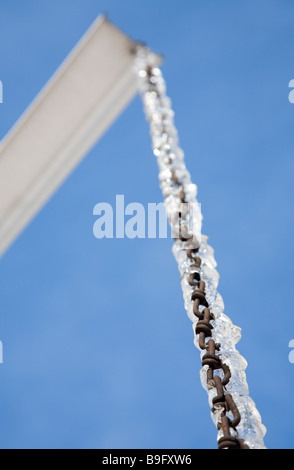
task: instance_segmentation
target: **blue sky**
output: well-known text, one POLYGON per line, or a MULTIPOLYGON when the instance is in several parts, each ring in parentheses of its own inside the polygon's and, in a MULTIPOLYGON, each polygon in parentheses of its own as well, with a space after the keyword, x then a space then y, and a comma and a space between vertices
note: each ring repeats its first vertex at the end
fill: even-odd
MULTIPOLYGON (((177 266, 171 252, 172 240, 156 239, 94 239, 92 207, 100 201, 114 203, 116 194, 125 194, 125 202, 160 202, 162 198, 158 185, 157 169, 140 100, 137 96, 130 105, 0 261, 0 336, 4 349, 4 362, 0 367, 0 448, 216 448, 216 430, 211 420, 206 394, 199 381, 200 357, 194 346, 191 324, 185 313, 177 266)), ((97 15, 103 12, 133 39, 142 40, 165 57, 163 68, 187 165, 199 189, 198 194, 204 215, 204 230, 214 247, 221 277, 219 288, 225 303, 225 312, 243 331, 238 348, 248 361, 247 376, 251 394, 268 429, 265 442, 270 448, 293 448, 293 407, 294 367, 288 360, 289 342, 294 336, 292 296, 293 286, 293 147, 294 105, 288 102, 288 83, 294 76, 294 4, 290 0, 204 1, 145 1, 53 0, 49 2, 2 0, 0 6, 0 77, 4 86, 4 103, 0 105, 0 138, 4 135, 46 82, 97 15)))

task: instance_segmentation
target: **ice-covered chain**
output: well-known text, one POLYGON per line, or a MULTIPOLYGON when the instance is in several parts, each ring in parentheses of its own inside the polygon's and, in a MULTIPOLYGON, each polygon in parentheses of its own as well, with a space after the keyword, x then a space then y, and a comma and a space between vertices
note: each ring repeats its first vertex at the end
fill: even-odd
POLYGON ((224 313, 223 299, 217 290, 219 275, 216 269, 216 263, 213 249, 207 244, 207 237, 201 234, 202 215, 196 197, 197 187, 191 183, 190 175, 185 166, 183 152, 178 144, 177 132, 174 123, 170 99, 166 95, 166 87, 161 71, 157 66, 157 56, 144 46, 138 46, 136 66, 141 94, 147 119, 150 125, 153 150, 158 162, 160 186, 163 193, 167 213, 174 237, 173 253, 179 265, 183 295, 188 316, 192 320, 196 347, 201 350, 202 368, 200 374, 202 386, 207 390, 212 419, 218 430, 218 448, 241 448, 260 449, 265 448, 263 440, 266 431, 255 405, 249 394, 245 371, 247 363, 235 347, 241 336, 240 331, 224 313))

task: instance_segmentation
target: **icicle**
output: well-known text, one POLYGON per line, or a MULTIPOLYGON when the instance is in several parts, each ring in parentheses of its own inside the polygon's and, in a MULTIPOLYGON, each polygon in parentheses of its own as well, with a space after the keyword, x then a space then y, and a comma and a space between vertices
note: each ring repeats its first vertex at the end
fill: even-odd
MULTIPOLYGON (((243 442, 244 446, 253 449, 260 449, 265 448, 263 440, 266 430, 254 403, 249 394, 245 371, 247 363, 235 347, 241 336, 241 331, 224 313, 224 305, 222 297, 217 290, 219 275, 216 269, 216 263, 213 249, 208 245, 206 236, 201 234, 202 215, 196 198, 197 188, 191 181, 190 175, 184 163, 184 154, 178 143, 178 137, 173 118, 174 114, 171 107, 171 101, 166 95, 166 87, 161 71, 157 66, 157 57, 147 48, 143 46, 138 46, 136 65, 140 89, 146 117, 150 125, 153 151, 159 165, 159 179, 164 198, 167 214, 174 233, 187 231, 193 237, 187 241, 177 237, 173 246, 173 253, 178 263, 181 279, 185 308, 189 317, 192 321, 196 347, 200 349, 202 358, 207 351, 200 348, 198 336, 195 332, 198 320, 193 311, 194 301, 190 298, 195 289, 189 281, 189 275, 198 276, 205 284, 205 293, 210 311, 213 315, 211 337, 219 347, 218 354, 223 364, 229 368, 230 378, 224 389, 226 394, 230 394, 239 411, 241 419, 233 432, 243 442), (200 265, 196 266, 188 255, 187 249, 192 240, 191 248, 197 246, 197 257, 201 259, 200 265), (179 213, 183 214, 183 193, 186 201, 193 207, 192 216, 182 217, 179 222, 179 213)), ((219 430, 218 439, 223 436, 222 429, 220 425, 223 407, 213 407, 213 400, 217 394, 216 388, 211 386, 207 378, 207 364, 200 371, 201 383, 208 393, 209 405, 213 409, 212 418, 219 430)))

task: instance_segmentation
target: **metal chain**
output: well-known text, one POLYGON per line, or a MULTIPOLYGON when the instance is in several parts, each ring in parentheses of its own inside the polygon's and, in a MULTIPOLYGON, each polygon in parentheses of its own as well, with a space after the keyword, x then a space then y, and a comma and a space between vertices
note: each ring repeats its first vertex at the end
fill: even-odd
MULTIPOLYGON (((220 348, 221 345, 217 343, 211 338, 213 326, 210 321, 214 319, 214 315, 210 311, 205 292, 205 283, 200 277, 198 271, 189 273, 188 283, 196 289, 192 292, 191 299, 193 302, 193 312, 198 321, 196 325, 195 332, 199 339, 199 347, 203 350, 207 351, 202 358, 202 366, 208 366, 207 373, 207 383, 208 387, 215 387, 217 394, 212 401, 213 405, 212 412, 221 411, 218 429, 222 429, 223 435, 218 441, 218 449, 249 449, 242 439, 235 436, 237 426, 240 422, 241 418, 240 413, 233 399, 231 394, 227 393, 225 388, 231 377, 231 372, 228 366, 222 362, 221 358, 216 353, 220 348), (215 374, 215 370, 221 370, 223 378, 215 374), (228 412, 232 412, 233 420, 228 417, 228 412), (199 311, 199 306, 203 306, 203 312, 199 311)), ((190 269, 197 269, 201 267, 202 259, 197 255, 199 248, 199 244, 194 235, 186 232, 180 231, 179 236, 180 241, 187 242, 189 247, 186 250, 187 256, 192 262, 190 269)), ((174 183, 178 185, 182 203, 187 203, 185 196, 185 192, 180 182, 174 174, 173 177, 174 183)), ((152 74, 152 68, 148 72, 151 80, 152 74)), ((178 219, 182 219, 181 212, 178 219)))
MULTIPOLYGON (((191 187, 197 188, 191 182, 186 168, 183 162, 183 155, 177 144, 176 130, 172 121, 172 112, 168 99, 165 95, 165 86, 161 74, 151 53, 147 48, 139 46, 137 53, 137 68, 141 83, 140 87, 147 117, 150 123, 153 142, 154 153, 158 159, 160 169, 161 185, 165 199, 167 211, 176 245, 174 253, 177 259, 177 247, 185 253, 183 264, 189 267, 184 268, 182 275, 189 287, 184 296, 186 303, 188 293, 193 313, 187 313, 194 318, 194 331, 198 341, 197 345, 202 352, 202 369, 206 375, 206 388, 211 398, 212 412, 215 417, 215 422, 219 431, 218 444, 218 449, 237 449, 264 448, 262 438, 265 433, 265 428, 262 424, 254 403, 248 395, 246 379, 242 378, 243 382, 243 395, 237 396, 233 390, 236 377, 236 366, 232 378, 232 369, 222 360, 221 353, 226 350, 222 342, 217 342, 212 338, 214 326, 218 328, 214 312, 215 304, 209 304, 205 280, 201 278, 203 259, 203 254, 201 230, 201 212, 197 214, 196 226, 190 231, 189 220, 189 212, 185 206, 196 200, 191 187), (241 428, 245 440, 238 435, 237 427, 241 428), (247 436, 249 427, 253 432, 254 438, 247 436), (242 407, 242 414, 236 404, 237 399, 242 407), (175 226, 177 230, 176 236, 174 232, 175 226), (209 391, 214 391, 212 396, 209 391)), ((242 364, 243 357, 234 349, 235 358, 242 364)), ((208 282, 208 293, 212 289, 208 282)), ((223 339, 218 330, 217 337, 223 339)), ((241 371, 237 372, 242 375, 242 365, 240 365, 241 371)))
MULTIPOLYGON (((220 348, 220 344, 216 343, 211 337, 213 327, 210 321, 215 318, 210 310, 206 299, 205 290, 205 282, 195 276, 195 273, 190 273, 189 280, 190 285, 196 287, 192 294, 191 298, 194 302, 193 309, 194 315, 199 319, 196 326, 195 332, 199 337, 199 345, 201 349, 207 351, 202 358, 202 366, 208 366, 207 373, 207 383, 208 387, 216 387, 217 394, 212 401, 213 405, 212 412, 214 413, 221 408, 221 420, 217 428, 223 430, 223 436, 218 441, 218 445, 219 449, 231 449, 235 448, 244 449, 249 447, 244 444, 243 440, 237 438, 231 431, 231 428, 236 434, 236 428, 241 419, 239 411, 233 399, 231 394, 227 393, 225 388, 231 377, 231 373, 229 368, 216 353, 220 348), (215 375, 215 370, 222 370, 223 378, 219 375, 215 375), (230 410, 233 415, 233 420, 226 415, 230 410), (198 311, 200 306, 204 307, 202 312, 198 311)), ((201 258, 197 257, 198 248, 186 250, 189 258, 196 262, 195 266, 201 265, 201 258)))

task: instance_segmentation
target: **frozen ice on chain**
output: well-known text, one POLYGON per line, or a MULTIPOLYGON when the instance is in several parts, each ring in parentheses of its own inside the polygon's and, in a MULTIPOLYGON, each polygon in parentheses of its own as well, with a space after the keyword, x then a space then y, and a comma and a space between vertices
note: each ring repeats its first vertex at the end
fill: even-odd
MULTIPOLYGON (((191 295, 195 287, 190 286, 188 279, 190 272, 198 272, 205 283, 206 298, 210 309, 214 316, 212 334, 212 338, 215 342, 220 344, 219 355, 224 363, 229 367, 232 376, 225 388, 226 392, 231 394, 241 416, 241 420, 236 429, 238 438, 243 439, 250 449, 261 449, 265 448, 263 440, 266 431, 254 402, 250 397, 245 372, 247 363, 235 347, 241 336, 241 331, 224 313, 224 305, 223 300, 217 289, 219 277, 214 256, 214 251, 208 243, 208 238, 201 234, 202 215, 196 198, 197 188, 191 181, 190 175, 184 163, 184 153, 178 145, 178 136, 173 119, 174 113, 171 107, 171 101, 166 95, 166 86, 161 71, 157 65, 158 61, 157 56, 144 46, 138 46, 137 52, 136 69, 146 118, 149 123, 153 150, 158 162, 160 186, 164 197, 167 214, 172 227, 177 223, 182 201, 178 181, 185 194, 185 200, 194 206, 192 225, 193 234, 201 245, 197 254, 201 259, 201 266, 191 268, 192 261, 187 255, 187 242, 176 240, 172 249, 174 255, 178 263, 181 279, 185 308, 189 317, 193 321, 194 341, 195 345, 201 352, 201 357, 207 352, 200 349, 195 331, 197 317, 193 313, 193 303, 191 295), (147 71, 152 68, 152 76, 150 81, 147 71)), ((216 388, 208 385, 206 373, 208 366, 203 366, 200 372, 202 386, 207 390, 209 404, 212 409, 212 400, 217 395, 216 388)), ((210 413, 214 422, 217 426, 219 422, 222 408, 210 413)), ((218 433, 218 440, 222 435, 222 429, 218 433)))

